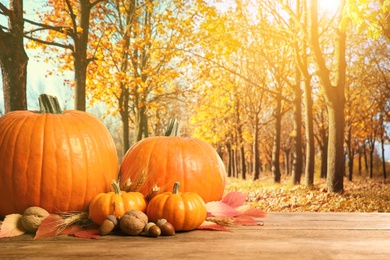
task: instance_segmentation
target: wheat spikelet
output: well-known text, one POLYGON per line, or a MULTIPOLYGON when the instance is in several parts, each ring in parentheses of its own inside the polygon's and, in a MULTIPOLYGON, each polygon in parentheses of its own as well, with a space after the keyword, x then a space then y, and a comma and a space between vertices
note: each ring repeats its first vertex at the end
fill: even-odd
POLYGON ((139 191, 147 181, 148 178, 146 172, 144 171, 143 170, 141 174, 137 176, 136 180, 135 180, 131 183, 130 190, 131 191, 139 191))
POLYGON ((207 220, 205 221, 209 221, 223 226, 233 226, 234 224, 234 219, 232 218, 222 218, 209 217, 205 219, 207 220))
POLYGON ((154 185, 147 195, 145 197, 146 201, 150 201, 153 197, 160 193, 160 189, 161 191, 160 187, 159 187, 156 185, 154 185))

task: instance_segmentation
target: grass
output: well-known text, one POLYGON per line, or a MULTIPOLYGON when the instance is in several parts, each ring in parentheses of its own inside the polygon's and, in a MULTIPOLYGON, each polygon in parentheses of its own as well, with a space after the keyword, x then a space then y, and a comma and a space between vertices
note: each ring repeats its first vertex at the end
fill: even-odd
POLYGON ((351 182, 346 179, 344 181, 344 193, 340 194, 336 193, 328 193, 326 190, 326 180, 317 178, 313 187, 309 188, 303 185, 294 185, 290 184, 289 177, 283 176, 281 184, 276 184, 272 182, 272 178, 270 174, 268 175, 262 176, 260 180, 255 181, 249 180, 243 180, 235 178, 228 178, 226 189, 226 193, 232 191, 240 191, 248 194, 247 201, 253 205, 267 212, 390 212, 390 181, 384 182, 382 178, 375 178, 359 177, 351 182))

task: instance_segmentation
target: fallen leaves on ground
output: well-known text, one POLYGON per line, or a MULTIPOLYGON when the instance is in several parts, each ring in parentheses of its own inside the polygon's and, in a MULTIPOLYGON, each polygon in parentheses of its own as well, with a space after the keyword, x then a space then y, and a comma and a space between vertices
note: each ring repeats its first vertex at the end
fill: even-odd
POLYGON ((290 185, 288 179, 282 180, 282 184, 274 184, 271 177, 263 177, 260 181, 242 180, 234 178, 229 178, 227 183, 226 192, 239 191, 248 195, 246 202, 266 212, 390 212, 390 183, 384 183, 383 179, 375 178, 371 179, 361 177, 351 182, 346 179, 344 182, 344 194, 326 192, 326 182, 322 179, 316 180, 315 185, 309 188, 304 185, 290 185))
POLYGON ((54 237, 58 235, 68 235, 81 238, 85 238, 96 239, 100 237, 98 230, 98 225, 91 225, 87 227, 83 227, 82 225, 78 224, 74 224, 68 225, 64 224, 64 218, 57 214, 51 214, 45 218, 39 227, 34 238, 35 239, 51 237, 54 237))
POLYGON ((266 217, 266 213, 260 209, 255 207, 250 204, 245 204, 247 200, 248 195, 241 192, 234 191, 228 193, 223 197, 221 201, 215 201, 206 203, 207 217, 205 222, 197 228, 201 230, 230 231, 226 226, 242 225, 243 226, 251 226, 262 225, 256 218, 262 218, 266 217))
MULTIPOLYGON (((86 222, 87 212, 68 212, 70 213, 51 214, 43 220, 35 234, 34 239, 46 238, 50 237, 54 237, 58 235, 67 235, 82 238, 96 239, 100 237, 98 229, 100 228, 91 222, 86 226, 80 223, 86 222)), ((10 214, 5 217, 4 221, 0 221, 0 238, 13 237, 22 235, 27 232, 22 226, 21 222, 22 214, 10 214)))
POLYGON ((0 238, 11 237, 18 236, 23 234, 26 232, 22 225, 21 226, 21 221, 22 215, 20 214, 9 214, 11 215, 7 215, 4 221, 1 225, 0 232, 0 238))

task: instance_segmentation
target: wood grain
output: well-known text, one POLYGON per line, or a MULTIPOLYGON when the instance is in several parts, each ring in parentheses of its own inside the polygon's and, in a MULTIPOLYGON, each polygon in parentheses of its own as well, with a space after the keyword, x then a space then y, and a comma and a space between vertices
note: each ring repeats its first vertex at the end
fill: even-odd
POLYGON ((34 240, 32 235, 24 235, 17 237, 0 239, 0 259, 7 259, 62 259, 66 258, 101 259, 222 259, 348 259, 389 259, 390 253, 390 213, 270 213, 267 217, 261 220, 264 226, 248 227, 243 226, 229 228, 233 232, 213 231, 195 231, 179 233, 172 237, 149 238, 145 237, 132 237, 116 235, 106 236, 96 240, 81 239, 67 236, 59 236, 54 238, 34 240))

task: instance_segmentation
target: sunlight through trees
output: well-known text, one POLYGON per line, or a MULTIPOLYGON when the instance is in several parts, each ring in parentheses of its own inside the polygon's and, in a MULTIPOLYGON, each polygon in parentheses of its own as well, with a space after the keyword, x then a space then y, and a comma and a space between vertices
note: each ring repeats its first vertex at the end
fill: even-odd
POLYGON ((351 181, 354 174, 386 177, 384 148, 388 141, 388 128, 390 117, 389 57, 390 21, 389 0, 264 0, 260 1, 250 0, 203 1, 197 0, 133 0, 129 1, 91 0, 38 1, 31 10, 24 0, 25 17, 20 11, 20 1, 0 1, 0 50, 0 59, 6 112, 19 108, 26 109, 26 105, 16 103, 25 100, 26 73, 23 55, 52 64, 48 77, 71 71, 74 77, 69 77, 57 88, 73 87, 75 109, 99 108, 98 113, 102 120, 109 118, 119 155, 123 155, 133 143, 149 136, 162 135, 171 117, 179 118, 181 135, 199 138, 213 145, 225 162, 229 176, 257 180, 265 170, 272 172, 274 182, 280 182, 283 175, 288 175, 292 183, 299 184, 304 175, 304 185, 313 186, 315 174, 327 179, 328 192, 342 192, 344 188, 343 180, 346 175, 351 181), (12 90, 17 90, 21 98, 15 99, 12 90), (39 58, 29 55, 32 51, 40 53, 39 58), (13 52, 8 51, 15 46, 20 46, 13 52), (16 63, 10 66, 10 59, 16 63))

